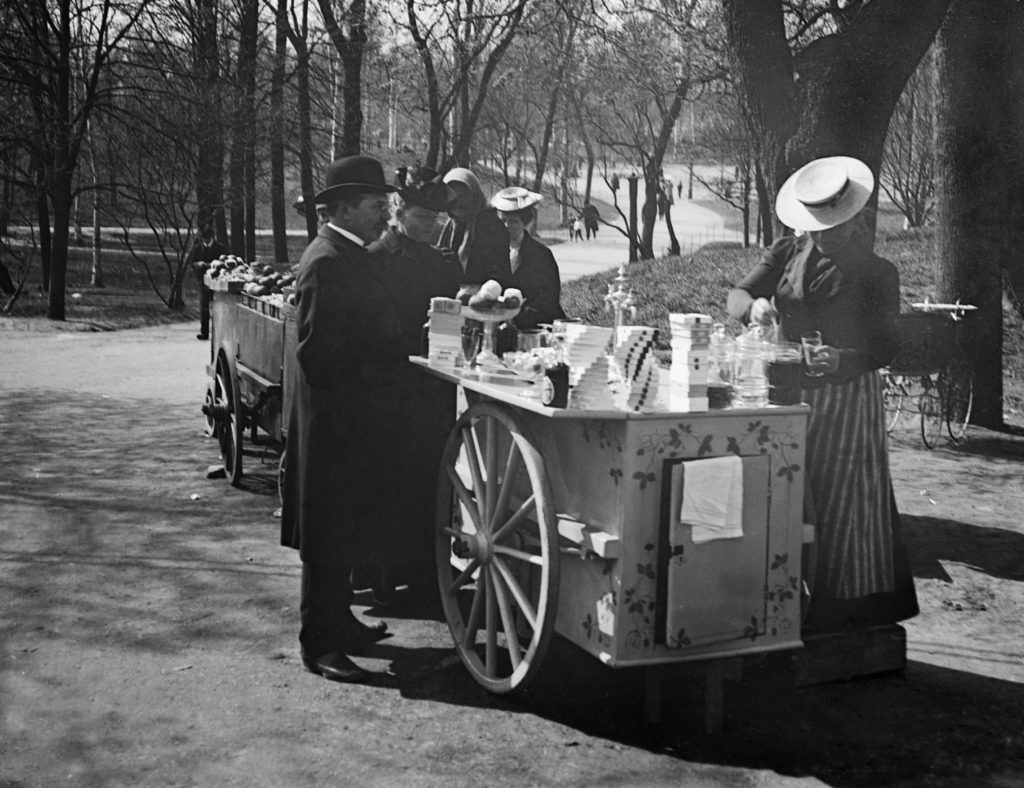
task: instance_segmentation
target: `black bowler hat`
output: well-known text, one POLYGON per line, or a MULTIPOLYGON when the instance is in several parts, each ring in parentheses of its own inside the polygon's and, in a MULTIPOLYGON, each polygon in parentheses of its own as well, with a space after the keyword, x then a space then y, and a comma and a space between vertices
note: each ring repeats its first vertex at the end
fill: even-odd
POLYGON ((335 160, 327 169, 325 179, 325 188, 315 196, 314 201, 318 204, 323 204, 352 195, 364 193, 384 193, 398 191, 397 187, 386 183, 382 165, 377 159, 368 156, 356 155, 335 160))

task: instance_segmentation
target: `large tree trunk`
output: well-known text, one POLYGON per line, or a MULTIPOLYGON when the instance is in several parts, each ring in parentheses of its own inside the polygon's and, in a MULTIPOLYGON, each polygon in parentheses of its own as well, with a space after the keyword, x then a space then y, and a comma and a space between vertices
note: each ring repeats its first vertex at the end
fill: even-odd
POLYGON ((841 32, 821 38, 794 55, 787 42, 781 0, 723 0, 728 36, 736 61, 747 112, 765 177, 766 201, 772 206, 779 187, 790 173, 812 159, 829 155, 857 156, 878 173, 889 118, 903 87, 933 39, 951 0, 920 0, 911 4, 900 0, 876 0, 862 7, 856 17, 841 32))
POLYGON ((270 176, 271 217, 274 245, 274 262, 285 263, 289 262, 287 239, 287 227, 285 197, 285 154, 283 109, 284 99, 285 62, 287 54, 287 16, 288 4, 287 0, 278 0, 275 25, 275 47, 271 89, 270 176))
POLYGON ((218 43, 218 17, 216 0, 198 0, 195 13, 194 48, 193 62, 197 81, 197 121, 196 192, 198 212, 197 223, 199 228, 214 226, 220 238, 227 238, 227 232, 223 202, 224 125, 222 121, 220 75, 218 43))
POLYGON ((53 235, 51 251, 50 282, 47 317, 52 320, 63 322, 66 318, 65 302, 66 298, 66 284, 67 262, 72 201, 71 196, 71 184, 69 178, 58 178, 51 195, 53 206, 53 235))
POLYGON ((256 76, 259 39, 259 0, 244 0, 241 24, 241 36, 239 58, 239 74, 242 82, 244 131, 243 140, 243 183, 245 246, 245 260, 256 260, 255 224, 256 187, 256 76))
POLYGON ((938 298, 944 301, 960 300, 980 307, 977 313, 968 316, 963 329, 974 373, 975 395, 972 422, 990 428, 1002 428, 1003 274, 1020 268, 1019 254, 1024 245, 1024 232, 1019 219, 1024 202, 1019 192, 1024 173, 1021 160, 1024 89, 1019 42, 1024 39, 1024 13, 1013 0, 956 0, 940 34, 937 55, 939 79, 936 137, 937 171, 939 175, 937 241, 938 298))

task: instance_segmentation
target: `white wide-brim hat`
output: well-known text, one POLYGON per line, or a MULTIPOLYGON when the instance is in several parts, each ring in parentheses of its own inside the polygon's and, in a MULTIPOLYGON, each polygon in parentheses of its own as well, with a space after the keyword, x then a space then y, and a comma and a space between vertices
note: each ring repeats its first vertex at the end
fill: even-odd
POLYGON ((491 205, 498 210, 504 212, 513 212, 533 207, 542 201, 542 195, 528 190, 522 187, 513 186, 503 189, 495 194, 491 200, 491 205))
POLYGON ((821 231, 840 225, 857 215, 869 200, 874 188, 874 177, 869 167, 858 159, 844 156, 834 156, 813 160, 792 174, 780 188, 775 205, 776 215, 783 224, 795 230, 806 231, 821 231))

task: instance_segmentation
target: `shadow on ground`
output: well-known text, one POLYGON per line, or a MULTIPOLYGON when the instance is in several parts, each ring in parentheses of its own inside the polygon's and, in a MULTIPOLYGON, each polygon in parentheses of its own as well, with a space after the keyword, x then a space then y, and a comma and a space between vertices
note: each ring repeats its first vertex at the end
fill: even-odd
MULTIPOLYGON (((834 786, 981 784, 987 774, 1024 774, 1024 739, 1020 724, 1024 685, 911 661, 904 674, 794 689, 785 653, 747 661, 742 680, 726 684, 726 723, 720 736, 703 732, 703 677, 695 667, 672 667, 666 676, 660 725, 642 724, 644 675, 639 669, 615 671, 556 637, 537 682, 520 698, 490 696, 473 682, 448 644, 447 633, 428 597, 400 597, 389 610, 367 610, 391 619, 396 635, 374 646, 366 657, 387 665, 355 710, 331 710, 329 703, 349 692, 302 673, 294 648, 299 567, 293 553, 277 547, 276 457, 257 446, 246 450, 247 475, 240 489, 204 475, 216 456, 215 444, 203 437, 198 405, 189 408, 44 392, 0 394, 0 432, 4 437, 5 464, 0 479, 0 583, 5 601, 0 633, 0 691, 20 709, 5 720, 3 732, 19 762, 42 755, 76 765, 86 781, 149 773, 152 785, 163 768, 183 774, 236 748, 281 751, 280 726, 301 725, 311 706, 322 707, 340 737, 349 724, 388 725, 376 705, 407 721, 443 705, 460 713, 521 717, 522 738, 505 744, 519 748, 537 746, 529 731, 541 720, 567 727, 565 747, 581 746, 592 737, 689 762, 812 776, 834 786), (268 692, 260 720, 248 708, 244 740, 231 740, 232 710, 247 693, 268 692), (174 746, 166 763, 145 765, 144 755, 174 746), (98 763, 112 752, 125 754, 121 767, 98 763), (142 756, 143 766, 125 765, 142 756)), ((1024 536, 938 518, 906 517, 917 577, 941 577, 941 561, 955 558, 995 577, 1023 581, 1024 536)))

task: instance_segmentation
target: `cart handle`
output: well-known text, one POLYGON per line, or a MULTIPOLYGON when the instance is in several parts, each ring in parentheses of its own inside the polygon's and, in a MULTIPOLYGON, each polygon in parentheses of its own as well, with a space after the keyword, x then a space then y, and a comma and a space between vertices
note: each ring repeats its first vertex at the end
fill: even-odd
POLYGON ((934 303, 927 300, 920 302, 911 304, 912 309, 919 312, 936 313, 946 313, 954 320, 960 320, 966 312, 977 310, 977 306, 969 304, 963 304, 958 300, 954 303, 934 303))

